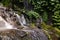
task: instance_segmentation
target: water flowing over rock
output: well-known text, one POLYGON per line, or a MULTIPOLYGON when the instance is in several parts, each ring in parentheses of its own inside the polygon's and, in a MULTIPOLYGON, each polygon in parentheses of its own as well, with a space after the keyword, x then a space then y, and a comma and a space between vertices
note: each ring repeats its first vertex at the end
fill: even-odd
POLYGON ((14 29, 13 26, 14 25, 11 25, 8 23, 0 16, 0 31, 4 30, 13 29, 14 29))
POLYGON ((28 28, 30 27, 26 26, 26 21, 23 14, 19 15, 13 11, 9 10, 11 11, 7 11, 3 9, 5 8, 2 8, 3 10, 0 9, 0 40, 48 40, 47 35, 46 37, 46 33, 45 35, 43 31, 42 30, 41 28, 41 30, 37 28, 31 29, 33 28, 28 28), (22 27, 24 28, 21 28, 22 27))
POLYGON ((26 26, 26 21, 23 14, 22 13, 20 17, 17 13, 16 15, 18 20, 22 27, 26 27, 25 24, 26 26))

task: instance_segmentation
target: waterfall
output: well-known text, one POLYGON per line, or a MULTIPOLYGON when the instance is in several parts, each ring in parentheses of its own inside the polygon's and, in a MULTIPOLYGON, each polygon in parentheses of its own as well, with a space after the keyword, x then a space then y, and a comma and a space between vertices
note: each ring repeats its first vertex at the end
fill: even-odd
POLYGON ((21 21, 23 24, 24 26, 26 23, 26 21, 23 14, 21 14, 21 21))
POLYGON ((18 20, 21 25, 21 26, 26 28, 28 26, 24 26, 26 25, 26 21, 23 14, 22 13, 20 17, 17 13, 16 15, 18 20))
POLYGON ((0 16, 0 31, 4 31, 10 29, 16 29, 18 28, 14 28, 13 25, 11 25, 7 22, 0 16))

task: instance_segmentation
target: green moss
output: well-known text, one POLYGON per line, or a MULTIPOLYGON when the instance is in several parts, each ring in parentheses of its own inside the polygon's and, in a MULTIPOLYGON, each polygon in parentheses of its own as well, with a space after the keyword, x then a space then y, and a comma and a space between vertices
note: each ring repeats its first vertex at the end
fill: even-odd
POLYGON ((44 31, 46 35, 47 35, 49 40, 52 40, 51 36, 45 29, 44 31))
POLYGON ((51 36, 48 32, 48 31, 50 28, 50 26, 45 24, 46 23, 42 22, 41 25, 44 30, 43 30, 47 36, 48 36, 49 40, 52 40, 51 36))
POLYGON ((56 30, 55 34, 57 34, 60 38, 60 30, 58 28, 54 28, 55 32, 56 30))
POLYGON ((42 21, 41 25, 44 30, 44 31, 48 37, 50 39, 48 40, 53 40, 50 38, 54 35, 50 35, 49 32, 52 32, 56 37, 60 37, 60 30, 58 28, 48 25, 43 22, 42 21), (56 36, 57 35, 59 36, 56 36))
POLYGON ((36 28, 35 23, 30 23, 30 28, 36 28))

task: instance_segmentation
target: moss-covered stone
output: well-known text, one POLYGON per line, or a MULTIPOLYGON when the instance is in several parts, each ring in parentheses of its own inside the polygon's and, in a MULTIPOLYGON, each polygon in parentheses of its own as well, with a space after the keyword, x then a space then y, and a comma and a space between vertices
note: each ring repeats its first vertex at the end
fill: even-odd
POLYGON ((50 40, 58 40, 58 39, 60 36, 60 30, 59 29, 46 24, 43 22, 42 21, 41 25, 44 30, 44 31, 48 37, 49 39, 50 40))

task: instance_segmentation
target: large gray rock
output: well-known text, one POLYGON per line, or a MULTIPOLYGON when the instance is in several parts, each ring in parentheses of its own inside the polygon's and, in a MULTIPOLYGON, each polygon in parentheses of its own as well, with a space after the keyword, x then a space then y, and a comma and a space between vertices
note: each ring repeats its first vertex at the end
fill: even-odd
POLYGON ((26 31, 18 30, 12 30, 1 32, 0 33, 0 40, 48 40, 47 36, 41 31, 34 29, 36 30, 24 30, 26 31))

